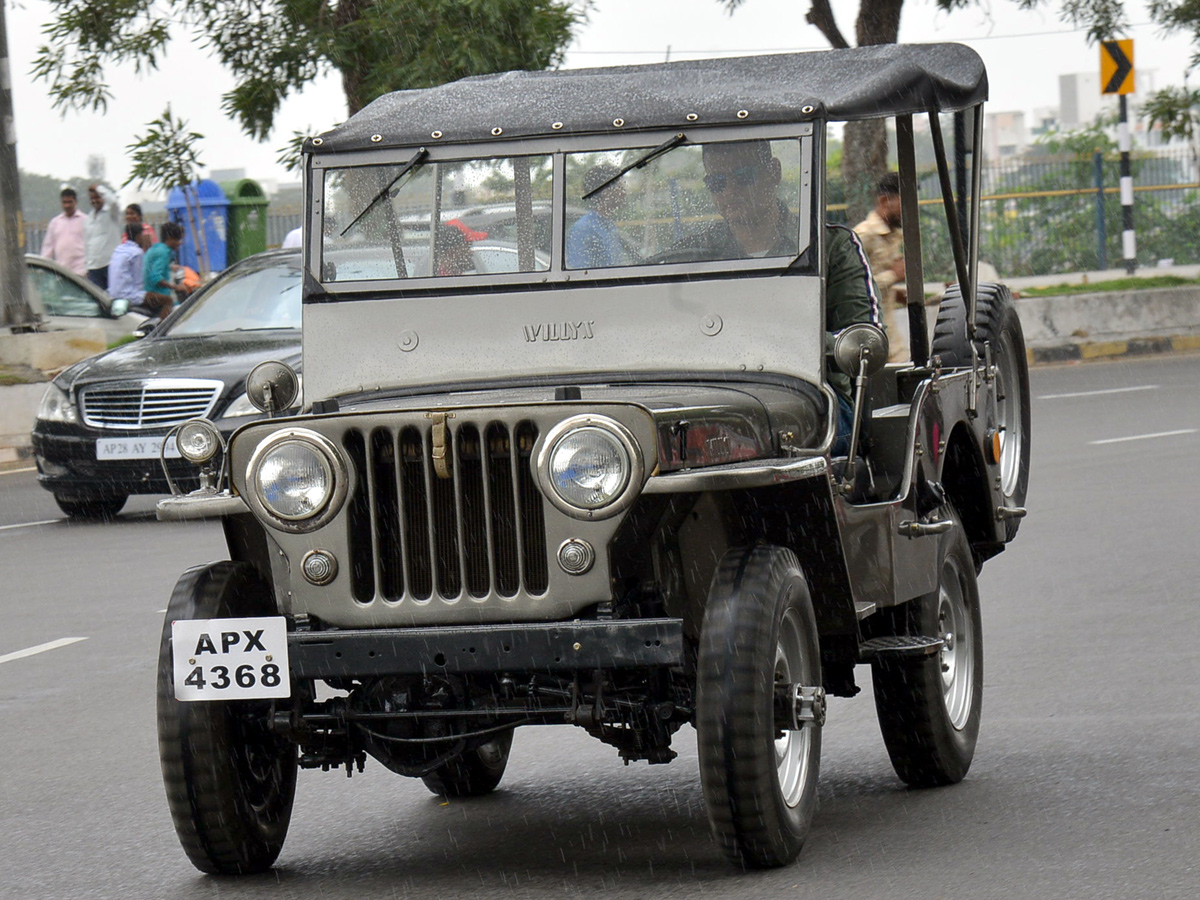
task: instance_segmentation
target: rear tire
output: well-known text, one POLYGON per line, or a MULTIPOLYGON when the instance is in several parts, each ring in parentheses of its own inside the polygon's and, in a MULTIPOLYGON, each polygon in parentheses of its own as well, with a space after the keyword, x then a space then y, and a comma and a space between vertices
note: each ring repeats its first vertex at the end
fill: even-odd
POLYGON ((972 762, 980 726, 983 683, 983 648, 980 606, 973 559, 962 525, 955 517, 956 527, 945 536, 938 590, 908 602, 895 610, 898 634, 950 637, 945 647, 936 655, 914 659, 895 659, 873 662, 872 669, 876 708, 883 738, 896 774, 911 787, 929 787, 957 783, 964 778, 972 762))
POLYGON ((703 620, 698 659, 696 725, 702 788, 715 838, 731 862, 752 868, 785 866, 798 856, 809 831, 816 804, 822 727, 812 722, 798 731, 777 731, 774 716, 774 690, 776 683, 822 685, 816 625, 808 586, 793 552, 769 545, 727 552, 714 577, 703 620))
POLYGON ((160 759, 172 820, 184 851, 197 869, 210 874, 242 875, 264 871, 272 866, 281 850, 290 821, 297 773, 296 746, 274 734, 268 726, 272 702, 259 700, 179 702, 174 697, 170 626, 173 620, 265 615, 277 613, 269 588, 248 564, 224 561, 189 569, 179 580, 168 607, 160 647, 157 708, 160 759))
POLYGON ((120 495, 100 497, 71 498, 55 493, 54 498, 56 503, 62 512, 71 518, 83 520, 108 520, 114 518, 124 506, 127 500, 127 495, 120 495))
POLYGON ((514 731, 510 730, 452 760, 422 778, 423 782, 432 793, 442 796, 459 798, 483 796, 493 791, 500 784, 509 758, 514 731))
MULTIPOLYGON (((1030 394, 1028 363, 1022 328, 1009 287, 1002 285, 985 283, 978 286, 976 310, 976 349, 982 361, 985 343, 991 343, 992 359, 997 371, 995 420, 988 424, 1000 432, 1002 448, 998 469, 1003 506, 1024 507, 1029 475, 1031 441, 1030 394)), ((930 353, 940 356, 945 366, 970 367, 971 351, 966 328, 966 305, 957 285, 947 289, 941 302, 930 353)), ((1012 540, 1019 528, 1020 518, 1006 520, 1006 540, 1012 540)))

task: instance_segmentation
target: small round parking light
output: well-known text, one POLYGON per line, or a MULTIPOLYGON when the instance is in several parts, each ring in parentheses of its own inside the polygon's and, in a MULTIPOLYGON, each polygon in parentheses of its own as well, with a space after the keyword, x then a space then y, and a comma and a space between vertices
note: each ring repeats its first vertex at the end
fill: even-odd
POLYGON ((180 454, 191 463, 201 465, 213 459, 222 445, 222 439, 220 433, 212 423, 204 419, 194 419, 183 424, 176 435, 176 441, 180 454))
POLYGON ((301 567, 305 579, 314 585, 321 586, 331 583, 337 575, 338 565, 335 557, 328 551, 318 548, 307 553, 302 560, 301 567))
POLYGON ((591 544, 586 541, 578 539, 569 539, 559 547, 557 555, 560 567, 570 575, 582 575, 591 569, 595 559, 595 551, 591 544))

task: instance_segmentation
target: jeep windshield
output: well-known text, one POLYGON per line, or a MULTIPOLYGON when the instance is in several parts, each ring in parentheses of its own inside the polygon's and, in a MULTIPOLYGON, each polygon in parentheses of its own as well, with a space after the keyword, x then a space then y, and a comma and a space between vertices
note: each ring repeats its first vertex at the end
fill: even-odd
POLYGON ((320 280, 341 290, 358 283, 371 291, 384 287, 380 282, 425 280, 432 287, 460 277, 466 286, 481 280, 505 283, 674 274, 709 269, 778 267, 791 265, 808 246, 812 214, 810 128, 784 137, 771 137, 732 141, 699 140, 692 135, 664 142, 640 135, 636 146, 556 148, 537 154, 454 159, 448 146, 405 171, 413 153, 398 153, 390 164, 341 165, 332 155, 315 172, 314 195, 321 197, 320 280))

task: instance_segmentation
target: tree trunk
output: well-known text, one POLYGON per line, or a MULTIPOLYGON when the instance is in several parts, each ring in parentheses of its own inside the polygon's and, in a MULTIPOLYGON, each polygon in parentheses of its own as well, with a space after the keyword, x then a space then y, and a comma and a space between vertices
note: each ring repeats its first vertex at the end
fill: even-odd
MULTIPOLYGON (((370 100, 365 94, 366 73, 364 68, 371 64, 368 60, 358 59, 351 59, 344 64, 334 63, 340 71, 348 109, 348 116, 352 116, 361 110, 370 100)), ((336 7, 335 19, 338 29, 346 29, 360 21, 367 7, 372 4, 373 0, 341 0, 336 7)))
MULTIPOLYGON (((848 222, 851 226, 862 220, 875 204, 878 180, 887 169, 887 132, 883 118, 847 123, 845 127, 842 170, 848 206, 848 222)), ((859 14, 856 23, 856 39, 859 47, 897 42, 901 11, 904 0, 860 0, 859 14)))

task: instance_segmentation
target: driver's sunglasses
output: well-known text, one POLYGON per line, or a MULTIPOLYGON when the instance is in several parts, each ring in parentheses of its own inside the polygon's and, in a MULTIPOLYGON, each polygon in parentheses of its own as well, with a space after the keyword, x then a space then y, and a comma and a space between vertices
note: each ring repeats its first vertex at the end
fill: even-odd
POLYGON ((746 188, 754 184, 758 179, 761 172, 761 167, 753 165, 747 165, 735 169, 728 173, 719 173, 705 175, 703 180, 706 187, 713 194, 723 193, 732 184, 739 188, 746 188))

